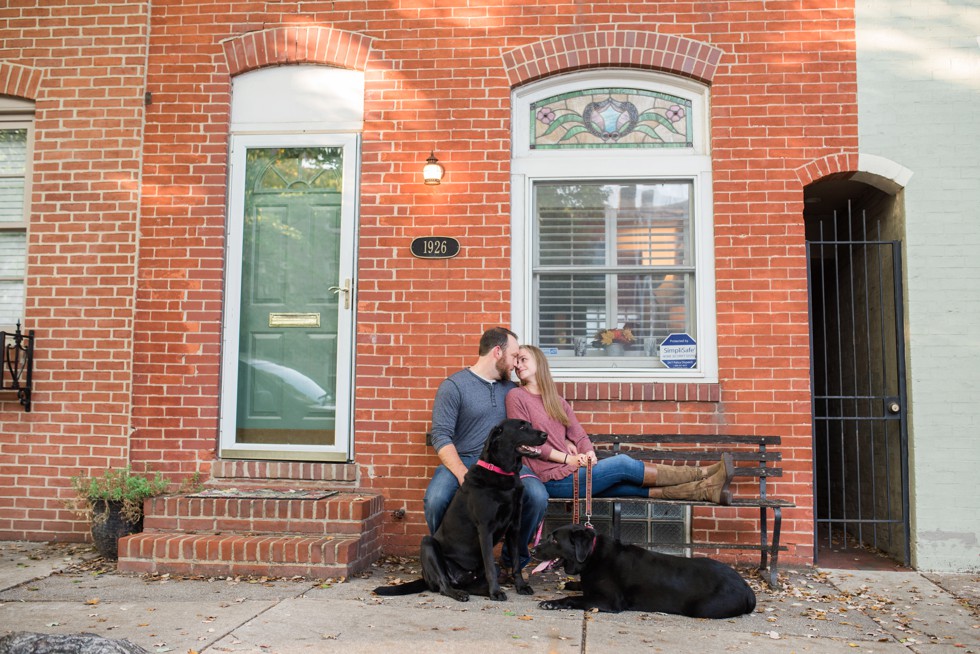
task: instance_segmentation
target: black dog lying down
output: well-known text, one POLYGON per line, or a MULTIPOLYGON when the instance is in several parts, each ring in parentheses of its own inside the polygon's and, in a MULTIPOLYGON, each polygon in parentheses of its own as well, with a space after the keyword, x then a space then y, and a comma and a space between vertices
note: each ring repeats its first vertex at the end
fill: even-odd
MULTIPOLYGON (((540 456, 539 446, 545 443, 548 434, 533 428, 529 422, 508 418, 491 430, 478 463, 468 471, 460 488, 453 498, 436 533, 422 539, 420 556, 423 575, 422 579, 395 586, 380 586, 373 591, 379 595, 405 595, 429 590, 436 591, 459 601, 468 601, 469 593, 487 596, 494 600, 506 600, 506 595, 500 588, 492 550, 505 534, 510 552, 518 552, 523 490, 519 474, 524 456, 540 456)), ((521 573, 515 573, 515 586, 518 594, 531 595, 533 591, 521 573)))
POLYGON ((700 618, 727 618, 753 612, 757 600, 750 587, 734 569, 720 562, 707 558, 685 558, 656 553, 600 535, 582 525, 572 524, 556 530, 534 550, 537 558, 563 563, 568 574, 580 574, 582 595, 542 602, 538 605, 544 609, 592 609, 610 612, 629 610, 668 613, 700 618))

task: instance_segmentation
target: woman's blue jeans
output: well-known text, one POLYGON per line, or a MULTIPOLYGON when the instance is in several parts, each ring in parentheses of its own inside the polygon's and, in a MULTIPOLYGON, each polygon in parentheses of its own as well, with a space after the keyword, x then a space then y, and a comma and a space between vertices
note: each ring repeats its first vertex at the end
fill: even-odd
MULTIPOLYGON (((644 471, 643 462, 632 458, 625 454, 619 454, 612 457, 599 460, 592 468, 592 496, 616 496, 649 497, 649 489, 642 486, 644 471)), ((571 474, 562 479, 545 482, 544 485, 551 498, 573 498, 574 475, 571 474)), ((586 468, 582 467, 578 471, 580 486, 580 495, 584 497, 586 490, 586 468)))
MULTIPOLYGON (((531 559, 528 544, 532 541, 546 512, 549 495, 543 484, 531 471, 528 467, 524 466, 520 473, 524 488, 522 514, 520 530, 520 563, 518 570, 522 569, 531 559)), ((424 516, 431 535, 435 534, 453 497, 459 488, 458 480, 445 466, 439 465, 433 475, 423 499, 424 516)), ((503 567, 512 568, 511 558, 505 544, 501 556, 503 567)), ((475 464, 479 455, 460 457, 467 470, 475 464)))

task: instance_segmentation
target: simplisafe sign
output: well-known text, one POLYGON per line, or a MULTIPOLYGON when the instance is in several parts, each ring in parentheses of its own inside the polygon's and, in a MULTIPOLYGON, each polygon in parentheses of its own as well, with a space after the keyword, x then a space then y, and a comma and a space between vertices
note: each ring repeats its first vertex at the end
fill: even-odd
POLYGON ((675 333, 665 338, 660 345, 660 358, 664 365, 670 368, 693 368, 697 361, 697 346, 695 340, 686 333, 679 334, 675 333))

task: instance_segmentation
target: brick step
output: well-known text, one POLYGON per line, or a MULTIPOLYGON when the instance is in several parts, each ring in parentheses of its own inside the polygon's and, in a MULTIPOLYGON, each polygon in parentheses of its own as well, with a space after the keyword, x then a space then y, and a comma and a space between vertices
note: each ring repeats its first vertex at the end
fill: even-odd
POLYGON ((350 463, 300 462, 282 461, 231 460, 220 460, 213 463, 211 471, 212 484, 232 483, 236 485, 253 480, 264 482, 275 481, 281 483, 290 483, 299 486, 310 483, 329 484, 333 487, 353 486, 357 479, 357 465, 350 463))
POLYGON ((119 539, 118 570, 130 572, 216 576, 261 575, 276 577, 302 576, 312 578, 346 577, 365 569, 381 555, 384 498, 381 494, 344 491, 322 499, 264 499, 229 497, 191 497, 186 495, 155 497, 145 502, 144 532, 119 539))
POLYGON ((383 496, 370 493, 342 492, 322 499, 267 499, 224 497, 201 498, 182 495, 151 498, 145 502, 144 532, 151 533, 165 531, 185 533, 191 532, 267 534, 278 535, 299 535, 358 534, 363 532, 367 523, 383 512, 383 496))
POLYGON ((275 577, 299 576, 318 579, 347 577, 368 567, 381 554, 380 523, 375 532, 352 536, 330 536, 318 537, 221 534, 138 533, 119 540, 118 570, 139 573, 220 576, 253 575, 275 577))

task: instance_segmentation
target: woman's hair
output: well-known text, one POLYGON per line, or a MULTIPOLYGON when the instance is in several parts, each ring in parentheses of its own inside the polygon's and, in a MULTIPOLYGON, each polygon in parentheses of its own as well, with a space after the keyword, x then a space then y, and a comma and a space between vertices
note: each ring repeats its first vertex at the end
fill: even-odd
POLYGON ((521 345, 521 349, 525 350, 531 354, 534 359, 536 367, 536 380, 546 412, 550 417, 559 421, 567 427, 571 421, 565 411, 550 371, 550 367, 546 357, 540 349, 532 345, 521 345))

